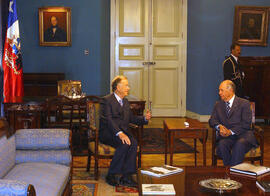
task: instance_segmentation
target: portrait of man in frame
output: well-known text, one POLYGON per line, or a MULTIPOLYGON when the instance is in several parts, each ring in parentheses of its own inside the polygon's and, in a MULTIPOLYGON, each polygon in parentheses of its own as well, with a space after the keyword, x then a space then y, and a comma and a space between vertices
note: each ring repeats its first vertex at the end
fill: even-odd
POLYGON ((268 27, 268 8, 266 7, 260 7, 240 6, 236 6, 235 9, 234 27, 233 40, 236 43, 240 45, 250 45, 265 46, 267 45, 268 27))
POLYGON ((40 45, 43 46, 70 46, 71 44, 71 37, 70 22, 71 24, 70 17, 70 8, 62 7, 42 7, 44 8, 39 8, 39 31, 40 45))

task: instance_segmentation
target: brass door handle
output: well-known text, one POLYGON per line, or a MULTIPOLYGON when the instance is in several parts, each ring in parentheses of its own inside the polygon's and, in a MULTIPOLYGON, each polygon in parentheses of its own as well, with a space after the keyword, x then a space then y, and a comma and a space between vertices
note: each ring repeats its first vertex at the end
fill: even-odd
POLYGON ((155 62, 144 62, 141 64, 146 65, 155 65, 157 63, 155 62))

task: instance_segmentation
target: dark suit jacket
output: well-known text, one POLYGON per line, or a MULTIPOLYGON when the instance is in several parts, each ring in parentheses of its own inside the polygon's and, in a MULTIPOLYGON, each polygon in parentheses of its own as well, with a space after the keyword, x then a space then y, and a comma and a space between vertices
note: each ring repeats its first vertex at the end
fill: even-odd
POLYGON ((209 125, 213 128, 220 124, 224 125, 227 128, 233 131, 239 138, 243 137, 247 139, 248 142, 256 146, 257 144, 253 131, 251 129, 252 115, 249 101, 235 96, 235 98, 231 109, 228 116, 227 117, 226 110, 226 105, 224 101, 218 101, 215 105, 210 119, 209 120, 209 125))
POLYGON ((102 143, 111 145, 113 141, 113 139, 119 131, 122 131, 128 135, 132 135, 132 134, 129 130, 129 123, 133 123, 139 125, 143 124, 147 124, 143 116, 135 116, 132 112, 128 101, 125 97, 123 100, 123 106, 121 106, 119 102, 117 100, 114 94, 113 93, 111 94, 106 96, 102 98, 101 104, 100 117, 100 121, 99 138, 102 143))
POLYGON ((67 40, 67 36, 65 31, 57 26, 56 29, 55 33, 53 33, 53 27, 48 28, 44 33, 44 41, 47 42, 66 42, 67 40))
POLYGON ((236 95, 242 97, 243 97, 243 76, 240 64, 236 62, 234 58, 230 55, 228 58, 227 57, 223 63, 223 70, 224 80, 229 80, 233 81, 236 86, 236 95))

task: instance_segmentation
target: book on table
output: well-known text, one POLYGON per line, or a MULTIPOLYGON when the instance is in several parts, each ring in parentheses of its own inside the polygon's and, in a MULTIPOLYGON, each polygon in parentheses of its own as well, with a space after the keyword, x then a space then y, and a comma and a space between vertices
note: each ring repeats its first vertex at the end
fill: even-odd
POLYGON ((263 166, 255 165, 248 163, 242 163, 237 165, 236 165, 230 168, 231 173, 232 172, 244 174, 246 175, 257 176, 270 172, 270 168, 263 166))
POLYGON ((265 192, 270 192, 270 181, 256 181, 256 186, 258 187, 265 192))
POLYGON ((176 167, 167 165, 162 165, 164 166, 158 166, 152 167, 148 169, 142 170, 141 171, 142 174, 145 174, 157 177, 161 177, 177 173, 184 171, 182 170, 184 169, 176 167))
POLYGON ((176 194, 173 184, 142 184, 142 194, 145 195, 174 195, 176 194))

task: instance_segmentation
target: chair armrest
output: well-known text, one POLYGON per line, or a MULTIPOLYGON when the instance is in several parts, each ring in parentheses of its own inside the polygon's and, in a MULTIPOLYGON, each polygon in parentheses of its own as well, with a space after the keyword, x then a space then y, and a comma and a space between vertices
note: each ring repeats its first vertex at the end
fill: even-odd
POLYGON ((257 126, 254 126, 254 134, 255 136, 259 141, 260 148, 263 153, 264 151, 264 131, 261 127, 257 126))
POLYGON ((8 180, 0 179, 0 195, 11 196, 15 195, 26 196, 36 196, 36 193, 33 185, 18 181, 14 180, 8 180))
POLYGON ((259 137, 264 135, 264 130, 259 126, 254 126, 254 134, 258 136, 259 136, 259 137))

